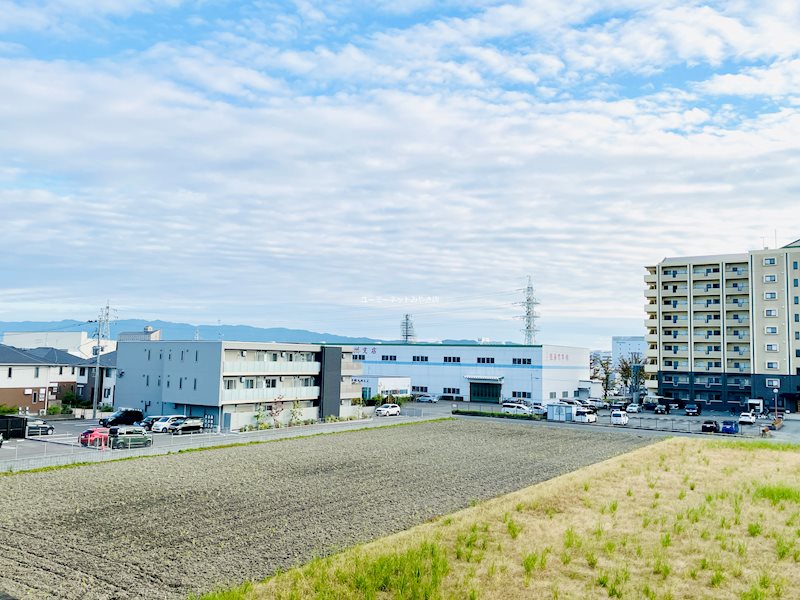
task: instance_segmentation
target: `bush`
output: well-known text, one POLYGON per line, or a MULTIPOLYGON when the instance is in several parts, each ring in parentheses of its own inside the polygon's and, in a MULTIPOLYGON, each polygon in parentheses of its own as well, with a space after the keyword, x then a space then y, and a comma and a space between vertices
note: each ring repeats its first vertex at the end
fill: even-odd
POLYGON ((538 415, 532 415, 510 414, 498 412, 487 412, 475 410, 454 409, 456 410, 452 410, 452 414, 470 416, 478 416, 498 418, 520 419, 525 420, 540 420, 543 418, 538 415))
POLYGON ((62 412, 62 407, 57 405, 52 405, 47 408, 47 414, 50 415, 54 415, 61 414, 62 412))
POLYGON ((113 406, 107 404, 103 404, 98 407, 98 411, 103 412, 112 412, 114 411, 113 406))
POLYGON ((73 411, 71 407, 67 405, 62 405, 60 413, 66 415, 73 414, 73 411))
POLYGON ((15 414, 19 413, 18 408, 4 405, 0 405, 0 415, 8 415, 15 414))

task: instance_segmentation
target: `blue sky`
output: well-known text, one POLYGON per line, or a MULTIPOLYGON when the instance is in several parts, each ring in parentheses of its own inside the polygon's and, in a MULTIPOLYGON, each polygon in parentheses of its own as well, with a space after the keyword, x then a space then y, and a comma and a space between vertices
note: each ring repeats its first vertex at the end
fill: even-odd
POLYGON ((541 302, 540 341, 608 348, 610 336, 643 334, 643 267, 669 255, 737 252, 800 238, 800 36, 800 7, 790 2, 622 0, 451 1, 395 0, 210 2, 169 0, 0 1, 0 320, 92 318, 108 299, 122 317, 305 328, 349 335, 396 338, 403 313, 412 312, 421 339, 464 338, 522 340, 515 302, 530 274, 541 302))

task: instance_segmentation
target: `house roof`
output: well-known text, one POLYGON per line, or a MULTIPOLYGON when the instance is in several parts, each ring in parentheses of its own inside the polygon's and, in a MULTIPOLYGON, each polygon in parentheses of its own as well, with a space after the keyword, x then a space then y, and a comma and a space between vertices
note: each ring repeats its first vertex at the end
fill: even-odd
POLYGON ((800 247, 800 239, 799 239, 787 245, 783 247, 786 248, 800 247))
MULTIPOLYGON (((101 368, 115 368, 117 361, 117 352, 113 351, 100 356, 100 364, 101 368)), ((80 359, 79 364, 80 366, 95 367, 97 362, 96 356, 89 359, 80 359)))
POLYGON ((76 366, 83 363, 85 359, 71 354, 65 351, 50 347, 41 347, 23 351, 49 364, 76 366))
POLYGON ((26 352, 26 351, 10 346, 0 344, 0 364, 7 365, 21 365, 25 364, 38 365, 50 364, 40 358, 26 352))

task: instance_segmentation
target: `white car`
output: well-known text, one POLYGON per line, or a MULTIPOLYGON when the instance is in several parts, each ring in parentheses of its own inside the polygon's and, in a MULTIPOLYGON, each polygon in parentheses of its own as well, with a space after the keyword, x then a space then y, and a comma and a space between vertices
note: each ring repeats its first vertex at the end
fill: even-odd
POLYGON ((533 414, 533 409, 526 405, 521 403, 517 403, 507 402, 502 405, 501 412, 507 414, 529 415, 533 414))
POLYGON ((584 409, 579 409, 575 411, 574 422, 585 423, 597 423, 597 418, 596 414, 588 411, 584 409))
POLYGON ((434 403, 438 403, 438 397, 432 394, 422 394, 416 398, 416 402, 427 403, 427 402, 434 403))
POLYGON ((739 424, 755 424, 756 420, 755 414, 752 412, 742 412, 739 417, 739 424))
POLYGON ((627 425, 629 420, 627 412, 619 410, 615 410, 611 412, 611 425, 627 425))
POLYGON ((627 406, 626 412, 629 413, 637 413, 641 412, 641 407, 639 404, 633 403, 627 406))
POLYGON ((400 409, 399 405, 395 404, 384 404, 376 408, 375 415, 378 416, 400 416, 400 409))
POLYGON ((170 425, 171 425, 178 420, 186 418, 185 415, 172 415, 170 416, 164 416, 159 419, 152 424, 151 430, 153 433, 160 432, 167 432, 170 425))

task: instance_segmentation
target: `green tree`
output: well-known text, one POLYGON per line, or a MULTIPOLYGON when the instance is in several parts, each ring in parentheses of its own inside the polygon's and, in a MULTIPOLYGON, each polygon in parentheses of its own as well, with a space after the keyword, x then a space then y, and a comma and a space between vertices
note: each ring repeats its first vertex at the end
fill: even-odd
POLYGON ((638 353, 631 353, 628 358, 624 357, 620 359, 619 367, 617 371, 619 375, 622 388, 626 392, 630 390, 632 393, 640 390, 644 385, 645 380, 644 363, 643 357, 638 353))
POLYGON ((591 378, 601 383, 603 394, 603 400, 607 402, 612 385, 613 376, 615 372, 610 358, 597 358, 592 364, 592 371, 591 378))

